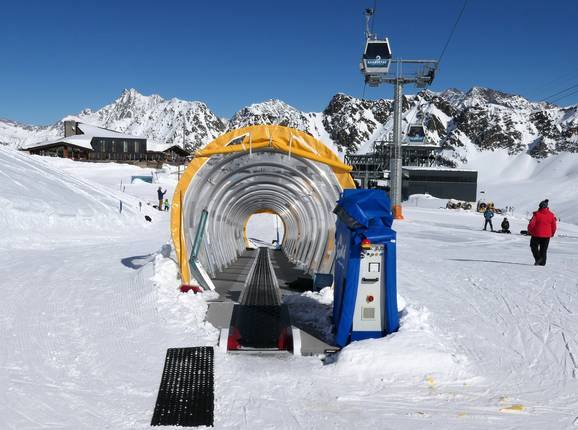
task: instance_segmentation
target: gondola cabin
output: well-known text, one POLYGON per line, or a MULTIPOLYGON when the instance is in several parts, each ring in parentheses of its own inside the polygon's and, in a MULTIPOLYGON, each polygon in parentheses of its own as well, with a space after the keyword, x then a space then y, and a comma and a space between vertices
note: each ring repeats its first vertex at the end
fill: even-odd
POLYGON ((360 66, 362 72, 366 76, 366 80, 371 84, 372 78, 388 73, 392 56, 389 42, 387 38, 381 40, 375 39, 367 39, 364 52, 360 66))
POLYGON ((409 126, 409 129, 407 134, 407 138, 409 142, 416 143, 423 143, 425 140, 425 130, 422 124, 413 124, 409 126))

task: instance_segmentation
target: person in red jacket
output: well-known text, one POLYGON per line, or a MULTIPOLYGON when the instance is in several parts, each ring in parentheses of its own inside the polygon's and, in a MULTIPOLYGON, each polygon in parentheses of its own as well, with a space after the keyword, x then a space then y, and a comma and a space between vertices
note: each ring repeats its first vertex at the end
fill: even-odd
POLYGON ((547 199, 541 202, 540 202, 538 211, 534 212, 533 216, 528 225, 528 232, 531 236, 530 247, 535 260, 535 265, 546 266, 547 252, 550 239, 555 234, 557 226, 555 214, 548 209, 549 200, 547 199))

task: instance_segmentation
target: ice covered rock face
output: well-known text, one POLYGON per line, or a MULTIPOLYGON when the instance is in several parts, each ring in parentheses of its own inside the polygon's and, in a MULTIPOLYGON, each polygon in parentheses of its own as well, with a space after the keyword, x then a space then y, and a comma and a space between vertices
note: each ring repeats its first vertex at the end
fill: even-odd
POLYGON ((161 143, 184 145, 191 149, 196 149, 224 132, 226 125, 204 103, 180 100, 175 98, 166 100, 157 95, 145 96, 132 89, 124 91, 116 101, 95 112, 84 115, 82 113, 77 117, 80 121, 131 134, 144 136, 156 142, 161 143))
POLYGON ((340 93, 333 97, 323 112, 323 124, 329 135, 340 151, 353 153, 365 142, 369 141, 383 126, 388 120, 392 114, 393 110, 393 102, 390 100, 369 100, 359 99, 340 93))
POLYGON ((310 122, 314 114, 304 113, 285 103, 279 100, 270 100, 262 103, 253 104, 238 111, 231 119, 228 124, 228 130, 231 130, 247 126, 261 124, 272 124, 290 127, 312 133, 314 129, 310 126, 310 122))
MULTIPOLYGON (((463 161, 464 153, 456 150, 469 142, 479 151, 505 149, 511 154, 526 152, 538 159, 560 151, 578 152, 578 107, 562 108, 546 103, 533 103, 519 96, 484 88, 475 87, 467 92, 451 89, 437 94, 428 90, 404 97, 403 104, 404 124, 423 121, 429 139, 447 149, 445 155, 449 164, 453 161, 463 161)), ((357 152, 369 140, 383 138, 392 132, 393 114, 393 104, 391 100, 362 100, 338 93, 323 112, 323 124, 336 145, 348 152, 357 152)))
MULTIPOLYGON (((125 90, 114 102, 94 112, 87 108, 78 114, 63 119, 72 119, 126 133, 145 136, 159 143, 186 145, 187 149, 195 150, 226 131, 245 126, 259 124, 279 124, 306 131, 343 153, 368 152, 371 148, 371 142, 388 136, 392 132, 393 114, 393 101, 388 99, 366 100, 339 93, 334 96, 322 112, 303 112, 279 100, 273 100, 251 105, 240 110, 228 121, 217 117, 205 103, 175 99, 166 100, 157 95, 145 96, 133 89, 125 90)), ((443 146, 446 163, 452 165, 467 160, 469 147, 483 151, 505 149, 511 154, 526 152, 536 158, 542 158, 561 151, 578 152, 578 106, 563 108, 546 103, 531 102, 520 96, 512 95, 486 88, 475 87, 467 92, 451 89, 438 93, 427 90, 403 98, 404 125, 423 120, 429 140, 443 146)), ((63 127, 62 120, 50 126, 32 126, 0 119, 0 144, 15 146, 56 138, 62 134, 63 127)))

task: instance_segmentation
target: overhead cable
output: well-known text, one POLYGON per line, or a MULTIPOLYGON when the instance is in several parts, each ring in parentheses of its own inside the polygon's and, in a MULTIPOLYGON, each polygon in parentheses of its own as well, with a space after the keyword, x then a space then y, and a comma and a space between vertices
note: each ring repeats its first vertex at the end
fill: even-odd
MULTIPOLYGON (((540 101, 546 101, 549 99, 553 98, 562 94, 577 87, 578 87, 578 84, 575 84, 555 93, 547 97, 541 99, 540 101)), ((565 97, 567 96, 563 96, 558 99, 560 99, 565 97)))
POLYGON ((568 97, 578 93, 578 90, 576 90, 572 92, 559 97, 555 99, 550 101, 550 103, 553 103, 568 97))
POLYGON ((454 24, 449 36, 441 53, 438 59, 438 65, 441 61, 441 60, 445 53, 454 34, 458 24, 462 16, 468 2, 468 0, 464 0, 464 2, 457 18, 454 24))

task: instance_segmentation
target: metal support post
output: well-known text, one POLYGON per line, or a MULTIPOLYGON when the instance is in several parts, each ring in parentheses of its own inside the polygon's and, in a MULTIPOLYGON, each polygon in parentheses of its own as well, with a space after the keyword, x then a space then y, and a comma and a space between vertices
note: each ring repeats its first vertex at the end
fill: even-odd
POLYGON ((401 203, 402 199, 402 150, 401 139, 403 92, 403 78, 398 78, 394 84, 394 102, 393 147, 393 153, 390 162, 390 195, 392 206, 392 212, 395 219, 403 219, 401 203))

